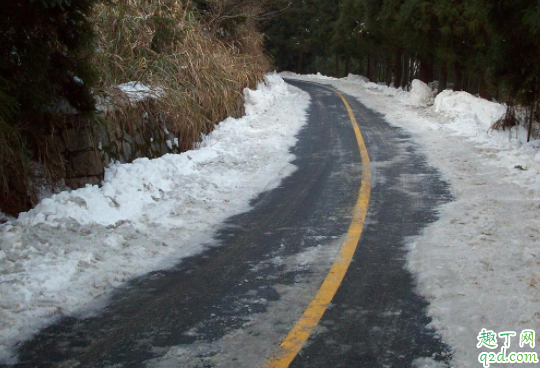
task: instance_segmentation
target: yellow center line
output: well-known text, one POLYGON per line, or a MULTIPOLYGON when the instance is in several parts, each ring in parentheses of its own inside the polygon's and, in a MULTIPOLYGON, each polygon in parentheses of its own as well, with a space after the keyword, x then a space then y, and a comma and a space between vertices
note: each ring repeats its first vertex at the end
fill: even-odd
POLYGON ((342 100, 348 112, 355 134, 361 157, 363 169, 362 179, 358 198, 353 211, 353 217, 339 255, 312 301, 281 344, 277 353, 267 363, 267 368, 287 368, 298 354, 304 344, 308 339, 312 331, 318 324, 340 286, 353 258, 362 232, 367 213, 371 189, 371 174, 370 161, 367 149, 357 122, 353 112, 344 96, 338 91, 328 88, 338 95, 342 100))

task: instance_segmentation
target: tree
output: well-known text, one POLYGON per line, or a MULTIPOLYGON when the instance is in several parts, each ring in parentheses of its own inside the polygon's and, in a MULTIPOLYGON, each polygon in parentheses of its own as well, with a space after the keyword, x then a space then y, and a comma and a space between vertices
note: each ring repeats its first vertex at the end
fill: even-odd
MULTIPOLYGON (((54 109, 60 102, 65 101, 80 113, 91 113, 94 109, 94 100, 90 90, 97 77, 89 62, 92 51, 91 43, 93 36, 92 27, 87 17, 96 0, 6 0, 0 6, 2 21, 0 25, 0 147, 0 201, 27 202, 27 168, 25 164, 30 158, 39 159, 46 149, 44 145, 45 139, 59 119, 55 119, 54 109)), ((25 207, 24 203, 14 203, 15 207, 21 205, 25 207)))

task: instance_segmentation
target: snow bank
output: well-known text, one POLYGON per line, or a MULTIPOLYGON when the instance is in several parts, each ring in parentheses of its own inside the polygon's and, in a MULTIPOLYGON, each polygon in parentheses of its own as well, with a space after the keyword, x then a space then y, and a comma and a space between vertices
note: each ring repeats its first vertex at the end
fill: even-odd
POLYGON ((114 164, 107 168, 103 187, 91 186, 69 192, 63 192, 43 201, 34 209, 0 226, 0 349, 0 360, 13 362, 15 358, 10 355, 14 344, 27 338, 62 315, 82 313, 81 307, 92 309, 92 302, 133 277, 174 264, 180 259, 204 250, 202 243, 211 241, 211 234, 228 217, 249 210, 249 202, 261 192, 279 186, 280 180, 296 170, 291 162, 295 157, 288 151, 296 142, 295 136, 306 121, 306 111, 309 104, 309 95, 284 83, 278 75, 269 75, 256 91, 245 90, 247 116, 239 119, 230 118, 221 123, 211 135, 205 137, 198 149, 177 155, 170 154, 154 160, 139 159, 130 164, 114 164))
POLYGON ((351 82, 363 84, 365 83, 369 83, 369 79, 365 77, 360 75, 356 75, 351 73, 349 73, 347 77, 344 78, 344 80, 351 82))
POLYGON ((416 106, 424 106, 432 104, 434 92, 427 84, 419 80, 413 80, 411 84, 411 92, 404 91, 400 88, 389 87, 384 84, 378 84, 371 82, 365 83, 364 87, 375 95, 393 97, 402 104, 416 106))
POLYGON ((433 102, 433 96, 434 94, 432 89, 428 85, 423 82, 416 79, 411 82, 411 90, 409 94, 409 98, 412 104, 421 105, 427 105, 433 102))
POLYGON ((409 92, 404 91, 400 88, 389 87, 384 83, 379 84, 371 82, 366 77, 349 73, 347 77, 341 79, 325 76, 320 73, 315 74, 301 75, 291 72, 283 72, 279 74, 285 78, 289 78, 302 80, 323 82, 327 83, 331 81, 339 81, 362 85, 366 89, 370 90, 374 94, 396 97, 401 103, 410 105, 421 106, 433 104, 435 91, 425 83, 419 80, 413 80, 411 84, 411 91, 409 92))
POLYGON ((480 98, 478 98, 466 92, 455 92, 450 90, 446 90, 437 95, 434 106, 436 112, 448 115, 452 117, 470 122, 471 120, 483 130, 485 131, 504 114, 506 110, 503 105, 480 98))
MULTIPOLYGON (((455 201, 440 207, 440 219, 426 228, 422 236, 410 240, 408 266, 417 279, 419 292, 430 301, 428 312, 433 319, 432 324, 454 350, 452 365, 457 368, 478 366, 477 336, 483 327, 496 332, 515 331, 519 334, 524 329, 540 330, 540 299, 538 292, 540 285, 540 228, 537 221, 540 207, 540 141, 526 143, 526 131, 522 128, 508 132, 487 131, 489 127, 504 113, 504 106, 478 98, 463 92, 444 91, 436 98, 433 107, 428 104, 411 106, 411 93, 370 83, 353 83, 344 80, 332 81, 321 79, 319 83, 327 83, 344 92, 357 98, 368 107, 383 114, 391 124, 406 129, 421 147, 431 165, 437 168, 451 185, 455 201)), ((430 360, 420 359, 414 362, 416 366, 429 366, 430 360)), ((526 351, 520 348, 515 337, 510 350, 526 351)))

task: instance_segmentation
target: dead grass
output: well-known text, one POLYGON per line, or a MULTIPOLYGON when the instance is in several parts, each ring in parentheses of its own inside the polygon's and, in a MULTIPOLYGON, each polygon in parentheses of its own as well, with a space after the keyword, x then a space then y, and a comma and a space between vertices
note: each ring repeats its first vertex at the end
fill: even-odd
POLYGON ((179 138, 181 151, 189 149, 200 139, 201 134, 209 133, 217 123, 229 116, 238 116, 243 113, 242 90, 246 87, 254 87, 268 69, 269 64, 263 52, 262 35, 256 32, 254 23, 248 19, 234 30, 234 34, 224 35, 220 29, 215 30, 207 23, 202 23, 196 9, 186 2, 165 0, 154 1, 142 0, 118 0, 104 3, 96 10, 94 21, 98 35, 98 45, 99 51, 96 55, 96 63, 103 73, 101 84, 101 93, 117 106, 106 114, 106 119, 119 129, 128 129, 135 115, 140 116, 141 109, 150 114, 160 114, 161 120, 168 130, 179 138), (154 87, 163 88, 165 95, 154 104, 143 104, 135 107, 123 101, 115 86, 129 81, 138 81, 154 87))
POLYGON ((495 130, 502 130, 511 129, 515 127, 520 125, 520 121, 518 118, 516 109, 513 105, 508 105, 506 113, 489 128, 495 130))
MULTIPOLYGON (((253 88, 269 68, 269 62, 263 51, 263 37, 256 29, 257 2, 253 0, 210 0, 215 11, 203 13, 189 0, 107 0, 97 6, 91 19, 97 35, 93 64, 101 74, 98 86, 94 91, 97 97, 113 107, 100 116, 94 116, 95 120, 104 123, 121 132, 133 132, 137 121, 147 114, 178 138, 180 151, 191 149, 200 138, 214 129, 215 124, 229 116, 239 116, 243 114, 242 92, 245 87, 253 88), (131 81, 138 81, 165 91, 164 97, 133 105, 116 86, 131 81)), ((0 114, 0 206, 2 210, 13 215, 32 206, 37 198, 32 178, 34 174, 26 157, 37 157, 52 182, 58 181, 64 168, 63 156, 55 149, 52 131, 50 139, 37 139, 37 147, 26 148, 18 133, 4 123, 0 114)), ((65 122, 59 121, 55 126, 62 127, 65 122)))

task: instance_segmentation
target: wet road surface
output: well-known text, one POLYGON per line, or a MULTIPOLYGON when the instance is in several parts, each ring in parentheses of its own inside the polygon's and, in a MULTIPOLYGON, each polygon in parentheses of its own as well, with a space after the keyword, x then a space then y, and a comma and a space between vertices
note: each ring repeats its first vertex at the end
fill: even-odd
MULTIPOLYGON (((114 294, 107 306, 93 316, 65 317, 19 347, 19 367, 262 367, 303 312, 327 273, 349 226, 362 177, 362 164, 353 130, 346 109, 338 96, 324 87, 304 82, 288 81, 311 94, 308 125, 299 133, 297 146, 293 150, 297 171, 283 181, 279 188, 262 194, 252 202, 252 211, 229 219, 215 236, 215 242, 202 254, 186 259, 172 269, 156 272, 134 280, 114 294)), ((445 361, 449 360, 448 349, 426 325, 430 322, 425 312, 427 303, 414 292, 413 278, 405 268, 405 247, 408 237, 418 235, 425 226, 437 219, 436 206, 451 200, 448 187, 405 132, 388 124, 382 118, 351 97, 346 96, 359 124, 371 159, 372 187, 367 221, 351 265, 340 288, 317 329, 290 367, 409 367, 417 357, 431 357, 445 361)))

